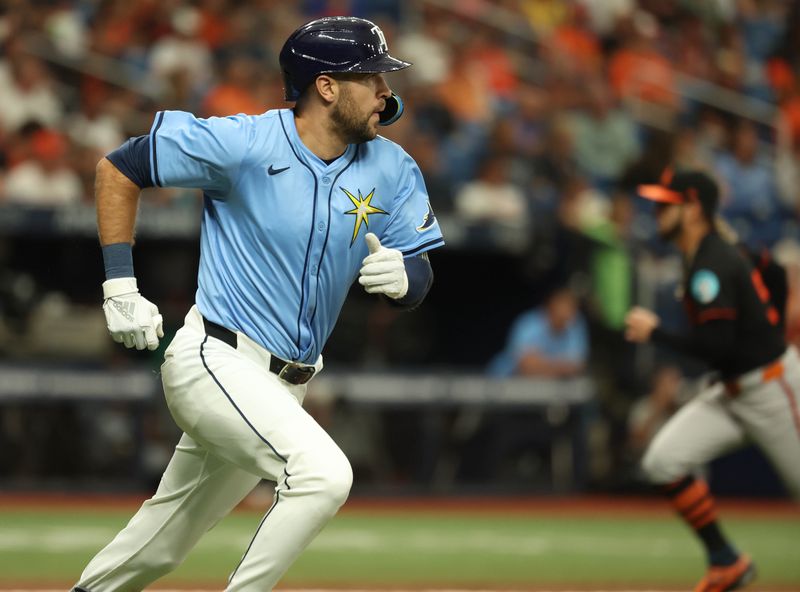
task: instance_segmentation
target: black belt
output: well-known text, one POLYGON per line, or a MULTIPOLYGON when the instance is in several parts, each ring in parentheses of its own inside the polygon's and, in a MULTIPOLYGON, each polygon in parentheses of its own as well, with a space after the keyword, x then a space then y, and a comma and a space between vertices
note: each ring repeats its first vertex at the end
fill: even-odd
MULTIPOLYGON (((286 361, 272 354, 271 354, 269 366, 269 370, 283 380, 294 385, 301 385, 306 383, 314 376, 316 369, 314 366, 298 364, 298 363, 286 361)), ((238 343, 237 334, 222 326, 203 318, 203 322, 206 334, 220 340, 232 347, 237 349, 238 343)))

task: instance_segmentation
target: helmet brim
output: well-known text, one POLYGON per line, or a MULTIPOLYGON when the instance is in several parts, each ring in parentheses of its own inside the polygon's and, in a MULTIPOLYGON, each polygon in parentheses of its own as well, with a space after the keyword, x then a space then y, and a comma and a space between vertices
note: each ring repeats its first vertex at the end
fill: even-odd
POLYGON ((639 185, 637 188, 637 192, 640 197, 659 203, 676 204, 681 204, 685 202, 685 200, 682 193, 672 190, 660 185, 639 185))
POLYGON ((352 66, 346 71, 357 73, 379 73, 396 71, 405 69, 413 64, 393 57, 387 53, 384 53, 364 60, 352 66))

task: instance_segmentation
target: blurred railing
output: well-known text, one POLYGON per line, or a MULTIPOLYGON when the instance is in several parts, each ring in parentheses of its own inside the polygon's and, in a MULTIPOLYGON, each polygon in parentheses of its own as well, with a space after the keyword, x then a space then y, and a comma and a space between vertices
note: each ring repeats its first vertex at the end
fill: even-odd
POLYGON ((592 382, 588 377, 567 379, 521 378, 498 379, 479 374, 460 373, 456 374, 448 373, 436 374, 428 371, 423 373, 385 373, 365 372, 343 373, 322 373, 313 383, 315 389, 324 389, 333 391, 346 402, 375 405, 420 405, 453 406, 473 405, 486 406, 518 406, 581 405, 592 401, 594 389, 592 382))
MULTIPOLYGON (((497 379, 478 374, 451 373, 333 372, 326 370, 311 383, 313 390, 325 390, 348 402, 375 405, 457 405, 516 406, 580 405, 590 402, 593 396, 593 382, 587 377, 566 379, 522 378, 497 379)), ((120 369, 55 367, 50 365, 21 365, 0 364, 0 402, 27 400, 110 399, 116 401, 144 401, 154 398, 160 390, 160 381, 157 373, 146 367, 120 369)))
POLYGON ((39 402, 58 400, 70 400, 87 401, 108 400, 112 402, 143 402, 152 400, 160 388, 157 375, 151 370, 147 368, 121 369, 61 367, 54 365, 27 364, 21 365, 4 363, 0 365, 0 403, 32 401, 39 402))
MULTIPOLYGON (((547 456, 547 470, 537 478, 524 482, 485 481, 474 486, 481 490, 501 491, 513 485, 529 491, 579 492, 586 481, 588 425, 585 419, 594 400, 593 383, 586 377, 564 380, 542 379, 492 379, 479 375, 443 373, 386 373, 332 372, 326 371, 309 384, 309 408, 343 448, 358 470, 372 465, 374 480, 364 479, 359 486, 366 490, 382 488, 394 479, 391 455, 385 451, 398 443, 388 442, 381 428, 359 433, 358 425, 379 423, 383 410, 400 409, 423 416, 413 435, 403 434, 401 447, 422 443, 415 465, 420 469, 409 487, 416 491, 454 492, 465 485, 457 483, 454 467, 461 459, 459 436, 453 432, 453 417, 475 423, 496 413, 512 413, 531 418, 530 430, 536 431, 547 456), (364 450, 385 452, 365 462, 364 450), (345 405, 348 411, 333 418, 332 409, 345 405)), ((81 448, 70 455, 83 473, 59 475, 58 486, 75 489, 100 476, 98 467, 92 465, 93 450, 106 446, 96 432, 80 427, 97 423, 85 417, 102 417, 106 408, 116 412, 114 441, 127 442, 123 453, 113 457, 120 473, 106 476, 105 488, 147 488, 147 479, 159 474, 163 466, 147 466, 149 449, 156 443, 147 439, 148 428, 156 416, 165 413, 158 374, 148 367, 113 369, 97 367, 57 367, 40 364, 17 365, 1 364, 0 369, 0 416, 12 408, 22 424, 51 425, 53 414, 60 415, 68 433, 80 432, 81 448)), ((48 488, 54 477, 39 468, 47 465, 45 458, 60 455, 59 447, 48 449, 40 442, 35 451, 15 450, 29 444, 27 437, 5 443, 9 458, 26 459, 29 466, 21 468, 12 461, 2 472, 0 490, 21 487, 48 488), (22 471, 24 478, 13 477, 22 471)), ((167 438, 162 457, 165 463, 173 442, 167 438)), ((395 494, 404 488, 394 486, 395 494)))

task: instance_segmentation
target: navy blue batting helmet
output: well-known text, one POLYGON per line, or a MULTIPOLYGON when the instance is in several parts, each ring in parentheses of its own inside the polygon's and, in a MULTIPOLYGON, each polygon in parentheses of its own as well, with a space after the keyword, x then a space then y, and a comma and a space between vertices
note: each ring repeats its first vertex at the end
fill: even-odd
POLYGON ((339 16, 321 18, 310 22, 300 27, 289 36, 280 53, 279 59, 284 81, 284 93, 286 101, 296 101, 304 90, 321 74, 344 73, 378 73, 394 71, 409 67, 410 63, 389 56, 386 40, 380 28, 372 22, 361 18, 339 16))

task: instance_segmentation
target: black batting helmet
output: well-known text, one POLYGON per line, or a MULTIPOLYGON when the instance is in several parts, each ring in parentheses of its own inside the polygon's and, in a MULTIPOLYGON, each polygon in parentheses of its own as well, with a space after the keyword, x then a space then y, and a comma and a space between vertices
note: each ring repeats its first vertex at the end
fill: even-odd
POLYGON ((354 73, 377 73, 394 71, 409 67, 410 63, 389 56, 386 40, 380 28, 371 21, 354 17, 337 16, 317 19, 300 27, 289 36, 280 53, 279 59, 284 81, 284 93, 286 101, 295 101, 305 89, 318 75, 341 72, 354 73))

